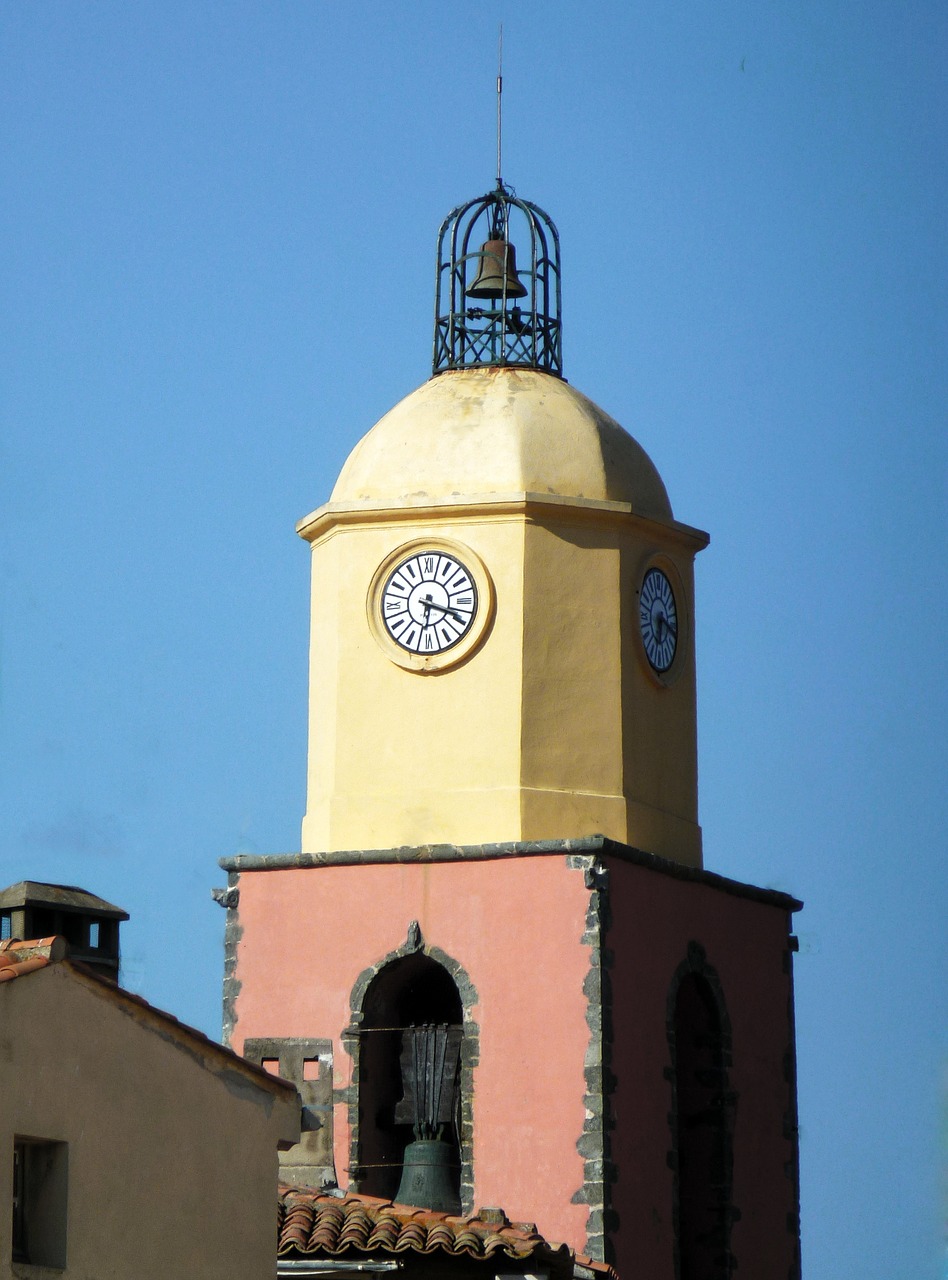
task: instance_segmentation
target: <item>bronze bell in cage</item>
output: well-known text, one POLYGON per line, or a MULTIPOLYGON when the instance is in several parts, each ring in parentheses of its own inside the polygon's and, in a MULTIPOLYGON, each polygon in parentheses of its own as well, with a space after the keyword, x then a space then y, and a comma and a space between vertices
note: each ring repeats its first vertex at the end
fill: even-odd
POLYGON ((496 299, 504 296, 517 299, 526 296, 527 290, 517 276, 514 245, 501 237, 484 242, 480 253, 478 275, 466 291, 467 296, 477 299, 496 299))

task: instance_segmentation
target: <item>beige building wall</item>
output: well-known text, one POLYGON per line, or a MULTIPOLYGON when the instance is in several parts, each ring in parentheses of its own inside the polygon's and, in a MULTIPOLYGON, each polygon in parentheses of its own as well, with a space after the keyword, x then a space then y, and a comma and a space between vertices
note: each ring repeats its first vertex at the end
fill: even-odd
POLYGON ((176 1276, 207 1280, 260 1280, 275 1273, 275 1213, 279 1147, 299 1139, 299 1102, 294 1089, 266 1077, 225 1050, 133 998, 63 962, 0 985, 0 1207, 0 1277, 67 1277, 71 1280, 164 1280, 176 1276), (12 1262, 13 1139, 66 1143, 65 1270, 12 1262))

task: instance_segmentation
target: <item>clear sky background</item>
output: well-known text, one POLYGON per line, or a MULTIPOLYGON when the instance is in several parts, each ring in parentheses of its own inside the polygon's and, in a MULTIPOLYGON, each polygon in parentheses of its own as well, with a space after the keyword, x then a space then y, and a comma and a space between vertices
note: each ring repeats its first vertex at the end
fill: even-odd
POLYGON ((305 779, 308 552, 293 523, 325 500, 348 450, 385 410, 429 376, 435 233, 449 209, 493 186, 496 24, 505 22, 505 178, 558 222, 563 245, 565 374, 643 443, 664 476, 677 517, 712 533, 698 564, 697 627, 701 812, 709 868, 805 898, 796 968, 805 1276, 810 1280, 917 1280, 940 1270, 938 1154, 944 1073, 945 770, 946 166, 948 11, 942 0, 685 0, 680 3, 378 3, 8 0, 0 11, 0 239, 4 284, 0 313, 1 885, 27 877, 77 883, 129 909, 123 965, 128 986, 210 1033, 219 1034, 223 913, 210 899, 222 854, 297 850, 305 779))

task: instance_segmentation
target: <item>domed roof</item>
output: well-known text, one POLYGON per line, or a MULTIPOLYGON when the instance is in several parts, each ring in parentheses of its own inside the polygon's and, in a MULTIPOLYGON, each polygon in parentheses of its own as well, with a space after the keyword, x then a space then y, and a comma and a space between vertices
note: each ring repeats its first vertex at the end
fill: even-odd
POLYGON ((668 497, 658 472, 641 446, 613 419, 570 385, 551 375, 525 368, 484 367, 445 372, 431 379, 392 408, 357 444, 343 467, 332 494, 332 503, 390 502, 396 505, 443 501, 448 498, 532 493, 631 503, 634 513, 664 520, 673 518, 668 497))

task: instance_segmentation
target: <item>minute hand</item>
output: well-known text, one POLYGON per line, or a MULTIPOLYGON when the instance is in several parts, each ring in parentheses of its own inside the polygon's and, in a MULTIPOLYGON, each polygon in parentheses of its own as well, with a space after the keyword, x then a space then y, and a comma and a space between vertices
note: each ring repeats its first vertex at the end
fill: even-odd
POLYGON ((423 602, 426 614, 433 608, 437 609, 443 613, 450 615, 458 621, 463 623, 466 619, 465 616, 450 606, 439 604, 433 601, 430 596, 426 596, 423 602))

